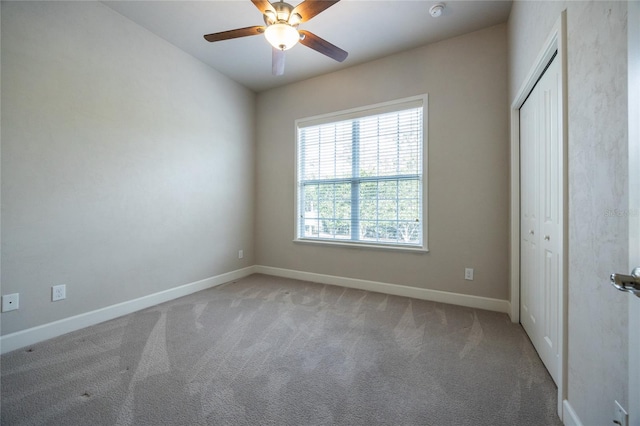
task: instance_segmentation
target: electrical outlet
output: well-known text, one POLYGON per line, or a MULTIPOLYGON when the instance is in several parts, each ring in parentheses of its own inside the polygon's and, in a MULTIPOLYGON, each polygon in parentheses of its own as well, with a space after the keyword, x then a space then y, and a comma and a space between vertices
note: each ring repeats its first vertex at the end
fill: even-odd
POLYGON ((19 309, 19 293, 16 293, 12 294, 2 295, 2 312, 6 312, 15 310, 19 309))
POLYGON ((615 425, 622 426, 628 426, 628 414, 620 404, 618 401, 614 401, 615 405, 614 412, 614 417, 613 422, 615 425))
POLYGON ((66 285, 58 285, 56 286, 52 286, 52 301, 58 301, 66 298, 66 285))
POLYGON ((474 272, 473 268, 465 268, 465 280, 471 280, 471 282, 474 278, 473 279, 474 272))
POLYGON ((238 251, 238 259, 243 259, 244 255, 243 251, 242 249, 238 251))

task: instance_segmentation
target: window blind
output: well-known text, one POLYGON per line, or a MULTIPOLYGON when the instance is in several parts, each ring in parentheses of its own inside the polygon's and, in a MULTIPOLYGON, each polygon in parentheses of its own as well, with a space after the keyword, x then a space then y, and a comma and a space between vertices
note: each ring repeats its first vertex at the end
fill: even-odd
POLYGON ((335 116, 333 121, 325 115, 319 120, 311 120, 298 126, 298 210, 297 239, 338 241, 382 245, 422 246, 423 234, 422 196, 423 192, 423 105, 416 106, 416 100, 400 104, 394 104, 390 111, 381 111, 380 107, 335 116))

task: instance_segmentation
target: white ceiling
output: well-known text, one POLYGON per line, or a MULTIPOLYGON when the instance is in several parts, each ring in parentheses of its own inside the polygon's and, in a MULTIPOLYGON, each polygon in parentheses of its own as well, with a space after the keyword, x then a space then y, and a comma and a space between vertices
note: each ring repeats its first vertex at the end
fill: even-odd
MULTIPOLYGON (((256 92, 302 80, 383 57, 398 52, 481 29, 507 21, 511 6, 511 0, 452 0, 440 1, 447 7, 440 18, 432 18, 428 9, 439 0, 343 0, 301 25, 300 29, 308 30, 347 51, 349 55, 343 63, 339 63, 317 52, 299 44, 286 52, 285 72, 283 76, 272 76, 271 71, 271 47, 261 35, 210 43, 204 40, 203 35, 232 29, 264 24, 261 12, 248 0, 206 0, 202 1, 180 0, 164 1, 103 1, 104 4, 243 85, 256 92)), ((288 0, 293 6, 300 4, 300 0, 288 0)))

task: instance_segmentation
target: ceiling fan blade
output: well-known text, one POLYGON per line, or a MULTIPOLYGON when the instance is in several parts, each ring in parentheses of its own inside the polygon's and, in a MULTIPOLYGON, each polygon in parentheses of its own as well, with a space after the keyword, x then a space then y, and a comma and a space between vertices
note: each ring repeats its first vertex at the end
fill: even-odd
POLYGON ((250 36, 256 35, 264 33, 265 27, 263 26, 253 26, 249 27, 231 30, 215 33, 204 35, 205 40, 212 42, 237 38, 241 37, 250 36))
POLYGON ((272 5, 268 0, 251 0, 254 5, 259 9, 262 14, 265 14, 266 11, 269 10, 273 11, 275 14, 275 10, 272 5))
POLYGON ((339 62, 343 62, 349 54, 345 51, 323 39, 308 31, 304 30, 298 30, 303 36, 300 41, 300 43, 339 62))
POLYGON ((301 17, 301 22, 307 21, 330 7, 334 4, 340 0, 305 0, 293 9, 292 14, 298 13, 301 17))
POLYGON ((272 48, 272 75, 279 76, 284 74, 285 58, 285 52, 282 50, 276 48, 272 48))

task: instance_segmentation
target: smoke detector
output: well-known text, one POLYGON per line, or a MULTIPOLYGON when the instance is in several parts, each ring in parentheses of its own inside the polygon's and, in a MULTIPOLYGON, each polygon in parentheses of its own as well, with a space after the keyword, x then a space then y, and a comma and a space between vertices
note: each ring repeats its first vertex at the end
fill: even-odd
POLYGON ((429 11, 430 15, 435 18, 440 17, 442 14, 446 5, 439 3, 434 5, 429 9, 429 11))

